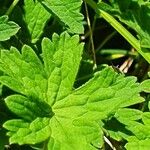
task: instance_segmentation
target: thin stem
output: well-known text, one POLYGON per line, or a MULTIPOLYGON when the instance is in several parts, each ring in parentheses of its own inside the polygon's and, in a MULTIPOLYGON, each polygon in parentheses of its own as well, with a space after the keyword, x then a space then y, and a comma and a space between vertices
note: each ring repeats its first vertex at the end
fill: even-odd
POLYGON ((103 54, 110 55, 117 55, 115 54, 119 55, 117 54, 121 55, 125 55, 134 57, 138 55, 138 54, 135 50, 134 52, 125 50, 126 49, 102 49, 100 52, 100 54, 101 54, 105 55, 103 54))
POLYGON ((89 26, 90 37, 91 47, 93 55, 93 59, 94 65, 93 69, 96 69, 97 68, 96 61, 96 57, 94 45, 93 36, 93 31, 92 30, 90 21, 89 16, 88 10, 86 2, 85 3, 85 8, 87 20, 88 28, 89 26))
POLYGON ((23 47, 24 43, 19 39, 17 35, 14 35, 14 36, 23 47))
POLYGON ((94 75, 92 74, 88 74, 90 75, 86 75, 77 79, 76 81, 78 82, 84 80, 86 80, 92 77, 94 75))
POLYGON ((96 16, 94 16, 94 18, 91 29, 92 29, 92 34, 95 28, 96 20, 96 16))
POLYGON ((20 0, 14 0, 10 7, 9 8, 6 13, 6 15, 9 15, 12 11, 19 1, 20 0))
MULTIPOLYGON (((99 26, 100 27, 94 27, 95 28, 91 30, 94 32, 98 30, 101 30, 107 27, 103 27, 99 26)), ((83 41, 84 40, 90 35, 90 31, 87 31, 84 36, 82 36, 83 41)), ((93 27, 93 25, 91 26, 93 27)))
POLYGON ((96 50, 97 53, 110 39, 116 34, 116 31, 115 31, 113 32, 104 39, 101 44, 100 44, 96 50))

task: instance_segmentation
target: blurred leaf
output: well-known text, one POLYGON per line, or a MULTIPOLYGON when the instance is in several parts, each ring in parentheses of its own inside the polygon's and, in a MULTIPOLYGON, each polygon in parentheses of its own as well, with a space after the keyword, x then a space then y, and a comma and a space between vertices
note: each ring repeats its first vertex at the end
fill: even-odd
POLYGON ((125 146, 127 150, 148 150, 150 147, 150 139, 145 139, 147 140, 138 140, 132 141, 126 144, 126 146, 125 146))
POLYGON ((150 93, 150 79, 146 79, 148 80, 144 80, 141 84, 141 87, 144 92, 149 93, 150 93))

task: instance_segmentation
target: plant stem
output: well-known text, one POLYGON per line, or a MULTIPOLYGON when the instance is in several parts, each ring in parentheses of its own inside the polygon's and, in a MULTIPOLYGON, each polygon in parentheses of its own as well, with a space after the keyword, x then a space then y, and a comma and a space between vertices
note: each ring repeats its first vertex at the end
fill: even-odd
POLYGON ((85 8, 87 20, 87 22, 89 29, 90 35, 90 39, 91 47, 93 55, 93 61, 94 65, 93 69, 96 69, 97 67, 96 62, 96 58, 94 45, 93 36, 93 31, 91 26, 91 22, 90 22, 88 10, 86 2, 85 3, 85 8))
POLYGON ((113 32, 105 38, 102 42, 98 47, 96 50, 96 54, 109 40, 118 32, 115 31, 113 32))
POLYGON ((20 0, 14 0, 13 2, 7 11, 5 15, 9 15, 12 11, 19 1, 20 0))
POLYGON ((123 26, 112 16, 106 12, 102 10, 99 9, 97 4, 92 0, 85 0, 95 11, 98 15, 99 16, 103 17, 109 24, 113 27, 128 41, 142 56, 150 63, 150 55, 146 54, 148 53, 148 50, 146 49, 141 50, 140 43, 127 29, 123 26))

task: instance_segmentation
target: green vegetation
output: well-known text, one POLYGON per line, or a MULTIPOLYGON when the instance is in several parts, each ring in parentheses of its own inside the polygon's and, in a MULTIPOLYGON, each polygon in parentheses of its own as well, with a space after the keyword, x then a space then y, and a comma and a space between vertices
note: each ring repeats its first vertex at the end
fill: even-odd
POLYGON ((150 146, 150 78, 150 27, 150 4, 149 0, 100 0, 98 1, 90 0, 26 0, 22 1, 16 0, 0 0, 0 101, 0 150, 101 150, 125 150, 149 150, 150 146))

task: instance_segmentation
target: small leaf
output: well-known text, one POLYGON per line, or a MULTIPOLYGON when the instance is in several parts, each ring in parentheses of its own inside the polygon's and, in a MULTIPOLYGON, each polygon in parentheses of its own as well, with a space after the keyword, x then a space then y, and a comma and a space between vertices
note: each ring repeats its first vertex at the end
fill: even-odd
POLYGON ((0 41, 4 41, 10 39, 10 37, 16 34, 20 28, 16 23, 12 21, 8 21, 8 16, 1 16, 0 19, 0 41))
MULTIPOLYGON (((149 13, 150 9, 150 5, 148 3, 139 1, 128 0, 124 2, 115 0, 116 1, 111 2, 112 5, 110 6, 113 6, 106 10, 110 12, 119 18, 121 22, 125 23, 126 24, 130 27, 137 32, 138 36, 139 40, 140 38, 140 43, 142 48, 150 48, 150 43, 149 45, 150 37, 150 27, 149 29, 150 23, 149 21, 150 17, 149 13)), ((106 7, 104 8, 103 6, 103 9, 106 9, 106 7)), ((102 4, 105 5, 105 3, 102 4)), ((100 3, 101 5, 101 2, 100 3)), ((144 49, 143 50, 144 52, 144 49)))
POLYGON ((23 84, 18 81, 18 80, 13 78, 9 76, 0 76, 0 82, 5 85, 11 89, 16 90, 14 91, 19 92, 23 94, 24 92, 24 88, 23 84))
POLYGON ((127 139, 126 140, 131 136, 133 135, 131 131, 127 129, 126 130, 126 126, 118 121, 117 119, 113 117, 114 118, 112 118, 106 122, 106 120, 104 125, 103 127, 106 131, 106 132, 109 136, 110 137, 115 140, 118 141, 122 141, 123 139, 127 139))
POLYGON ((148 79, 146 80, 141 83, 141 87, 144 92, 149 93, 150 93, 150 79, 148 79))

